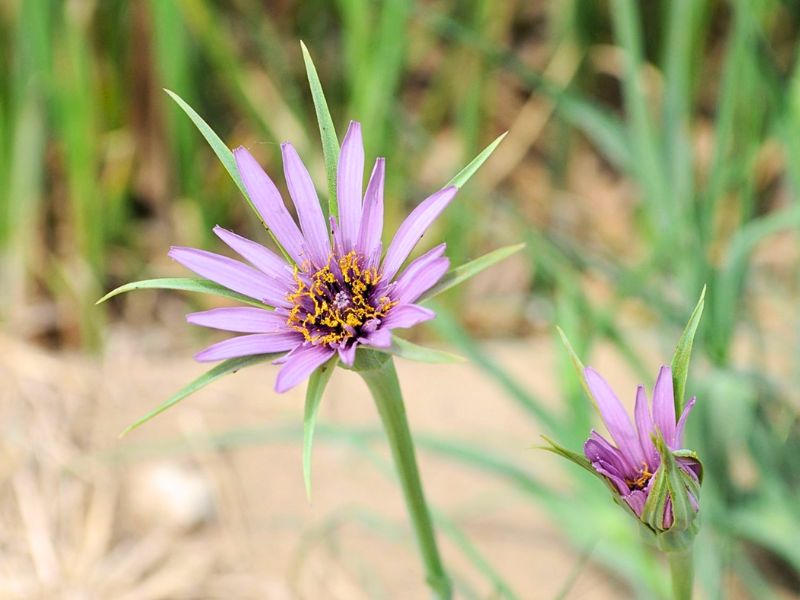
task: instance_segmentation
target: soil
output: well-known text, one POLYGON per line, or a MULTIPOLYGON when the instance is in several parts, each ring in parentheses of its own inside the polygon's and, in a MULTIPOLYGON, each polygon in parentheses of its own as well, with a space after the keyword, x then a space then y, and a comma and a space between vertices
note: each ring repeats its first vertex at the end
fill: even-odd
MULTIPOLYGON (((313 501, 307 502, 302 478, 300 438, 304 385, 282 396, 272 391, 276 367, 254 366, 209 386, 120 440, 119 431, 206 369, 159 332, 113 331, 103 357, 47 352, 13 339, 0 337, 0 421, 4 428, 0 456, 0 596, 4 598, 156 599, 167 598, 246 598, 287 599, 429 598, 399 492, 392 480, 385 445, 373 439, 365 450, 336 437, 335 431, 378 428, 378 418, 363 383, 353 374, 338 369, 326 392, 320 414, 320 434, 313 450, 313 501)), ((421 451, 420 465, 430 504, 456 524, 521 598, 553 598, 567 588, 565 598, 630 598, 624 584, 588 561, 566 540, 539 506, 511 490, 507 483, 421 451)), ((457 439, 516 458, 519 465, 556 486, 565 484, 558 459, 530 449, 541 432, 472 364, 431 365, 397 362, 413 432, 457 439)), ((558 397, 552 378, 552 339, 491 343, 489 353, 544 399, 558 397)), ((479 598, 501 597, 449 537, 439 534, 446 565, 479 598)))

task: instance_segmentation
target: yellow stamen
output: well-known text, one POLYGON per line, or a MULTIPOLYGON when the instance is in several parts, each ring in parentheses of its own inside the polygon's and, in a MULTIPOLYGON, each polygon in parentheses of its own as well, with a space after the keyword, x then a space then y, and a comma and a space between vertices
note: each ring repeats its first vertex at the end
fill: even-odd
MULTIPOLYGON (((371 320, 383 318, 397 302, 385 296, 379 298, 375 307, 368 298, 381 278, 376 268, 363 268, 360 257, 354 250, 339 258, 337 264, 343 280, 338 282, 330 267, 335 257, 330 257, 327 265, 313 273, 308 284, 300 275, 300 268, 294 267, 294 281, 298 287, 286 297, 293 304, 286 323, 295 330, 303 334, 304 338, 313 344, 333 344, 342 342, 353 336, 356 331, 371 320)), ((311 268, 309 264, 304 264, 301 269, 307 273, 311 268)))

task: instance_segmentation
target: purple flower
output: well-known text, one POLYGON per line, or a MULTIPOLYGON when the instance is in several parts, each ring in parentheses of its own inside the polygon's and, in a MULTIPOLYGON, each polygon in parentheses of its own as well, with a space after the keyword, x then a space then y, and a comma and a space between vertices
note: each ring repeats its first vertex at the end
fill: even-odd
MULTIPOLYGON (((638 386, 634 411, 635 426, 631 422, 624 408, 606 381, 594 369, 586 368, 584 373, 587 384, 596 402, 607 429, 616 445, 612 445, 602 436, 593 430, 584 446, 584 453, 594 470, 608 480, 619 495, 640 519, 662 464, 662 460, 655 441, 658 436, 662 437, 667 450, 674 453, 682 448, 685 422, 695 403, 695 398, 690 399, 676 423, 672 374, 669 366, 662 366, 653 391, 652 412, 648 405, 647 396, 643 386, 638 386)), ((701 474, 699 461, 687 456, 676 456, 675 461, 678 467, 697 482, 701 474)), ((664 504, 663 517, 658 516, 658 529, 668 530, 673 524, 672 503, 669 497, 664 504)), ((699 506, 697 500, 689 491, 689 501, 696 512, 699 506)))
POLYGON ((315 369, 337 354, 344 364, 352 366, 358 346, 388 349, 393 329, 410 327, 434 317, 434 312, 414 303, 446 273, 450 261, 444 256, 445 244, 438 245, 399 271, 421 237, 457 193, 453 185, 439 190, 416 207, 400 226, 382 259, 384 158, 377 158, 362 201, 364 154, 360 124, 352 121, 342 144, 337 171, 338 220, 330 217, 330 235, 312 180, 294 148, 288 142, 281 146, 287 187, 298 216, 299 227, 287 209, 276 186, 246 149, 240 147, 234 151, 238 169, 249 197, 291 262, 261 245, 218 226, 213 229, 218 237, 249 264, 199 249, 173 246, 169 256, 199 275, 264 304, 266 308, 250 307, 220 308, 186 315, 189 323, 244 334, 215 344, 195 355, 198 361, 213 361, 267 353, 288 352, 275 362, 282 365, 274 389, 282 393, 306 379, 315 369))

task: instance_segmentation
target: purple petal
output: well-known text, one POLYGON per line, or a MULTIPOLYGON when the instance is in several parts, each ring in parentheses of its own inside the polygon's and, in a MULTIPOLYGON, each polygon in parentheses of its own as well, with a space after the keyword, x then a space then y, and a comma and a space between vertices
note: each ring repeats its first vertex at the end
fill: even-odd
POLYGON ((275 387, 276 392, 282 393, 292 388, 309 377, 314 370, 332 357, 335 351, 329 347, 324 345, 315 346, 309 345, 298 349, 285 361, 277 377, 275 387))
POLYGON ((624 497, 625 500, 635 513, 637 516, 641 517, 642 512, 647 499, 647 494, 641 490, 634 490, 624 497))
POLYGON ((370 259, 377 254, 379 259, 379 250, 383 225, 384 208, 383 204, 385 169, 385 158, 377 158, 366 191, 358 238, 357 248, 362 254, 370 259))
POLYGON ((189 323, 206 327, 241 333, 276 333, 288 331, 286 315, 267 310, 251 307, 233 307, 231 308, 217 308, 205 311, 187 314, 186 318, 189 323))
POLYGON ((692 397, 686 404, 676 426, 673 442, 672 446, 669 446, 673 449, 680 449, 683 445, 683 437, 686 421, 696 402, 696 397, 692 397))
POLYGON ((284 172, 289 192, 297 211, 306 245, 316 266, 320 268, 327 263, 331 252, 330 242, 323 213, 317 194, 310 176, 305 166, 292 145, 288 143, 281 144, 284 167, 284 172))
POLYGON ((672 526, 673 522, 673 516, 672 503, 671 498, 667 498, 664 509, 663 528, 668 529, 672 526))
POLYGON ((665 365, 661 367, 653 392, 653 418, 655 425, 663 436, 668 446, 673 446, 675 437, 676 422, 672 376, 670 367, 665 365))
POLYGON ((439 281, 449 268, 450 263, 448 258, 441 256, 445 248, 445 244, 441 244, 412 262, 399 277, 391 295, 395 299, 402 303, 412 303, 439 281))
POLYGON ((284 259, 258 243, 236 234, 217 225, 212 230, 223 242, 258 269, 277 280, 289 290, 295 287, 291 268, 284 259))
POLYGON ((630 492, 629 488, 623 479, 613 471, 607 468, 607 465, 601 461, 592 463, 592 465, 597 472, 606 477, 615 485, 619 494, 625 496, 630 492))
POLYGON ((424 233, 454 197, 458 189, 451 185, 433 194, 416 207, 400 226, 390 245, 383 263, 383 276, 387 279, 392 279, 424 233))
POLYGON ((339 220, 345 252, 349 252, 354 246, 358 237, 361 219, 364 161, 364 151, 360 124, 352 120, 343 141, 337 167, 337 192, 339 216, 339 220))
POLYGON ((288 351, 302 342, 302 337, 297 333, 293 331, 289 333, 271 334, 256 334, 244 335, 225 340, 212 345, 195 355, 195 359, 202 362, 208 362, 259 354, 288 351))
POLYGON ((354 362, 357 344, 352 344, 347 347, 340 347, 338 351, 340 359, 344 364, 348 366, 352 366, 354 362))
POLYGON ((227 257, 202 250, 183 247, 172 247, 168 255, 189 269, 201 276, 239 293, 264 302, 269 305, 274 306, 289 307, 290 305, 286 299, 286 290, 265 274, 254 268, 227 257))
POLYGON ((382 322, 381 327, 389 329, 400 328, 408 328, 420 323, 431 319, 435 317, 434 311, 423 307, 411 304, 407 304, 392 307, 382 322))
POLYGON ((615 441, 622 457, 633 471, 639 469, 645 460, 638 437, 624 408, 606 381, 592 368, 586 368, 584 372, 587 383, 596 401, 602 417, 609 432, 615 441))
POLYGON ((280 244, 297 264, 301 264, 308 258, 305 254, 303 236, 289 213, 277 188, 252 155, 242 146, 234 150, 234 154, 242 181, 251 200, 267 225, 271 230, 280 244))
POLYGON ((381 348, 388 348, 392 345, 391 334, 388 328, 381 328, 359 339, 359 342, 372 347, 381 348))
POLYGON ((634 412, 635 423, 641 448, 649 467, 653 468, 658 460, 658 452, 651 436, 655 433, 646 393, 644 387, 640 385, 637 388, 636 400, 634 412))
POLYGON ((596 431, 592 430, 590 437, 584 444, 584 454, 588 460, 594 464, 602 462, 607 465, 612 472, 621 477, 627 476, 630 472, 629 467, 622 457, 620 451, 612 446, 599 434, 596 431))

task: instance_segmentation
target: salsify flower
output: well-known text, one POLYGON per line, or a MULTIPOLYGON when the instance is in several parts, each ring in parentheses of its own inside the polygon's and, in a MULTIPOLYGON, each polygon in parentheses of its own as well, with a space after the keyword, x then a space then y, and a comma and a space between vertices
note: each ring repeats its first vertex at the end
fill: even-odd
MULTIPOLYGON (((648 519, 644 512, 657 483, 659 471, 664 468, 662 457, 666 452, 674 453, 674 463, 691 481, 699 483, 701 475, 701 464, 692 453, 682 451, 684 426, 697 399, 690 398, 676 422, 672 372, 669 366, 662 366, 655 384, 651 411, 644 386, 637 386, 633 424, 620 401, 603 377, 590 367, 584 370, 585 380, 595 400, 606 427, 616 446, 593 430, 584 445, 584 453, 594 470, 608 481, 637 517, 648 519), (659 441, 663 439, 663 448, 659 449, 659 441)), ((673 525, 673 494, 684 492, 672 489, 671 494, 666 494, 651 525, 657 530, 669 530, 673 525)), ((686 492, 692 511, 698 511, 698 500, 691 484, 686 492)))
POLYGON ((262 245, 217 226, 213 232, 247 263, 200 249, 173 246, 168 255, 202 277, 273 308, 243 307, 220 308, 189 314, 186 319, 192 324, 244 334, 210 345, 195 356, 198 361, 217 361, 244 356, 287 352, 275 362, 282 365, 274 388, 281 393, 304 381, 314 370, 337 354, 343 363, 352 366, 358 346, 385 349, 392 345, 391 330, 410 327, 434 317, 433 311, 414 303, 446 274, 450 261, 444 256, 445 244, 438 245, 400 270, 419 240, 456 194, 456 186, 444 187, 419 204, 401 224, 382 258, 383 200, 385 168, 384 158, 377 158, 362 201, 364 153, 360 123, 352 121, 342 144, 337 169, 338 219, 332 216, 327 225, 311 177, 291 143, 281 144, 285 180, 300 223, 293 220, 275 184, 244 147, 233 151, 243 184, 257 211, 291 262, 262 245))

